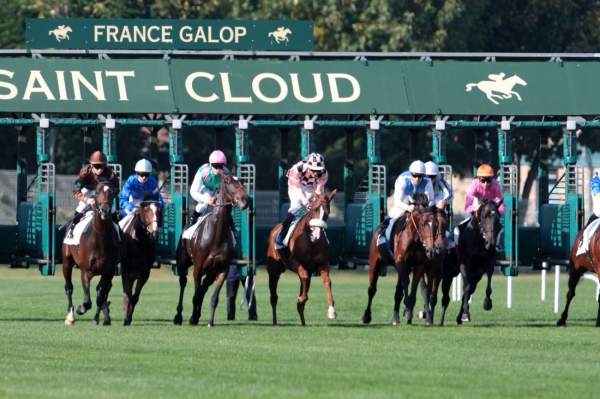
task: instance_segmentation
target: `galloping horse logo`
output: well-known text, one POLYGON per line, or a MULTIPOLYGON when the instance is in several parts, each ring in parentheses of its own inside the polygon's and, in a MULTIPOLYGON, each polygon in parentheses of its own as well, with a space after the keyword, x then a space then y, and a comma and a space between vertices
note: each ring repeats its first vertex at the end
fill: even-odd
POLYGON ((278 27, 276 30, 268 33, 268 37, 274 39, 277 44, 284 42, 289 44, 289 40, 288 35, 292 34, 292 32, 289 28, 283 27, 278 27))
POLYGON ((56 40, 59 42, 62 40, 70 40, 69 33, 73 32, 72 31, 72 28, 68 26, 64 25, 59 25, 57 28, 49 31, 49 35, 54 35, 56 40))
POLYGON ((474 83, 468 83, 466 86, 466 91, 469 92, 475 87, 482 91, 490 101, 497 105, 499 104, 494 98, 502 100, 509 99, 514 95, 519 101, 523 101, 521 97, 516 91, 513 91, 513 87, 518 84, 526 87, 527 83, 517 75, 513 75, 505 79, 505 73, 500 73, 498 74, 492 74, 488 75, 489 80, 485 80, 474 83))

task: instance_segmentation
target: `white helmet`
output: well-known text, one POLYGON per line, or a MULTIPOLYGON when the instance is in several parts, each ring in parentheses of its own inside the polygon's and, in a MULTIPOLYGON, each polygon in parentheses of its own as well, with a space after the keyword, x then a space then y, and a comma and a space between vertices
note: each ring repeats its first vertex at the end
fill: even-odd
POLYGON ((307 159, 307 165, 309 169, 314 170, 324 170, 325 168, 324 158, 321 154, 317 153, 310 153, 307 159))
POLYGON ((438 166, 435 162, 429 161, 425 163, 425 165, 426 175, 431 176, 437 176, 439 172, 439 170, 438 166))
POLYGON ((140 159, 136 164, 134 170, 135 172, 148 173, 152 173, 152 165, 150 161, 146 159, 140 159))
POLYGON ((420 160, 416 160, 411 163, 409 167, 409 171, 410 173, 424 175, 426 172, 425 164, 421 161, 420 160))

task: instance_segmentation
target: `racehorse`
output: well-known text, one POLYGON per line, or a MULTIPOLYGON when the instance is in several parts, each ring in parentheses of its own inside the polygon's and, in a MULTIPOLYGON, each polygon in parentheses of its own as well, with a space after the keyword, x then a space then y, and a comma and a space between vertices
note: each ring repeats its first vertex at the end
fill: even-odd
POLYGON ((513 95, 520 101, 522 101, 521 95, 512 89, 516 84, 525 86, 528 84, 518 76, 514 75, 508 78, 504 79, 504 74, 498 75, 496 80, 485 80, 474 83, 468 83, 466 86, 466 91, 469 92, 475 87, 482 91, 490 101, 498 105, 499 103, 493 98, 504 99, 510 99, 513 95))
POLYGON ((93 219, 83 232, 78 245, 68 245, 63 243, 62 247, 63 261, 63 273, 65 280, 65 291, 68 301, 67 316, 64 323, 71 326, 75 321, 73 311, 72 294, 73 290, 72 277, 72 271, 74 264, 78 264, 81 274, 81 278, 84 294, 83 302, 76 309, 77 314, 82 315, 88 311, 92 305, 90 294, 90 281, 95 276, 101 276, 96 290, 97 296, 96 300, 97 310, 93 320, 99 325, 99 312, 103 312, 103 325, 110 325, 111 321, 109 313, 109 306, 108 295, 112 286, 112 280, 121 257, 121 245, 119 235, 113 223, 112 212, 113 199, 116 193, 107 183, 99 183, 96 188, 96 195, 93 207, 93 219))
MULTIPOLYGON (((425 264, 432 261, 441 254, 435 245, 435 235, 438 228, 438 221, 435 209, 426 208, 418 204, 428 203, 425 195, 416 194, 413 201, 418 205, 413 212, 405 212, 405 219, 406 227, 401 227, 402 223, 396 223, 391 234, 393 245, 393 261, 398 274, 397 283, 394 298, 394 305, 392 322, 395 326, 400 323, 399 311, 402 298, 405 297, 405 321, 411 325, 418 284, 425 271, 425 264), (413 275, 412 285, 409 277, 411 270, 413 275)), ((368 303, 362 318, 363 323, 367 324, 371 322, 371 305, 377 290, 377 283, 379 275, 378 269, 388 266, 377 248, 377 239, 381 226, 378 227, 371 241, 369 256, 369 278, 368 303)))
POLYGON ((133 218, 123 231, 124 253, 122 264, 122 273, 124 316, 123 325, 130 325, 132 321, 132 316, 142 289, 149 277, 151 268, 156 259, 156 244, 158 237, 159 227, 162 222, 162 209, 156 201, 142 201, 135 210, 133 218), (133 288, 135 282, 135 293, 133 288))
POLYGON ((195 286, 195 292, 193 298, 193 310, 189 321, 190 325, 198 325, 200 317, 203 299, 210 285, 216 281, 216 285, 211 301, 211 314, 208 327, 214 326, 214 320, 219 294, 234 255, 234 240, 231 230, 233 223, 231 212, 233 204, 240 209, 246 209, 250 203, 246 190, 238 178, 231 174, 224 174, 221 179, 217 202, 212 212, 207 215, 190 239, 181 238, 177 251, 176 258, 177 271, 179 276, 180 292, 174 323, 178 325, 182 324, 183 296, 187 280, 188 269, 193 263, 194 269, 193 274, 195 286))
POLYGON ((329 242, 326 236, 327 221, 330 211, 330 203, 335 197, 338 190, 333 190, 329 196, 325 194, 314 194, 307 212, 297 224, 290 238, 288 247, 289 255, 284 258, 275 248, 275 240, 281 228, 281 224, 276 225, 270 232, 267 253, 267 270, 269 278, 270 301, 272 309, 273 325, 277 324, 276 310, 278 301, 277 286, 281 274, 288 269, 298 274, 301 283, 297 306, 301 324, 306 326, 304 313, 305 305, 308 300, 308 295, 312 273, 319 272, 328 295, 328 318, 333 320, 337 317, 334 305, 330 275, 328 248, 329 242))
MULTIPOLYGON (((588 252, 577 256, 577 250, 583 234, 584 228, 578 233, 571 251, 569 265, 569 275, 567 299, 563 313, 557 323, 557 326, 566 326, 566 321, 568 317, 568 312, 571 302, 575 296, 576 287, 580 279, 586 271, 595 272, 600 279, 600 236, 597 231, 592 237, 589 244, 589 248, 588 252)), ((596 327, 600 327, 600 295, 597 299, 599 306, 596 321, 596 327)))
MULTIPOLYGON (((496 241, 501 228, 499 208, 499 204, 492 200, 483 199, 479 208, 460 234, 457 251, 457 263, 464 282, 462 304, 456 320, 459 325, 466 321, 470 321, 469 301, 483 275, 487 275, 486 295, 483 305, 484 310, 488 311, 492 309, 491 293, 492 295, 491 281, 496 259, 496 241)), ((451 265, 453 259, 451 255, 446 264, 448 268, 444 273, 442 308, 442 317, 441 322, 443 325, 446 309, 449 302, 449 288, 456 268, 451 265)))

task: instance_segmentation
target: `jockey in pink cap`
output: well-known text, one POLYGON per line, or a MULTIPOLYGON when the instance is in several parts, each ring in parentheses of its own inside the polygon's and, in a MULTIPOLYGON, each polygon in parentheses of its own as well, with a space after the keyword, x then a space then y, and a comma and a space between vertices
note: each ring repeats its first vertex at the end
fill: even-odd
POLYGON ((226 156, 223 151, 216 149, 209 156, 209 163, 202 165, 195 174, 190 190, 190 195, 197 203, 196 207, 190 219, 189 225, 193 225, 197 221, 198 217, 210 211, 215 206, 217 199, 216 195, 218 194, 220 188, 221 176, 224 173, 230 173, 226 166, 227 162, 226 156))

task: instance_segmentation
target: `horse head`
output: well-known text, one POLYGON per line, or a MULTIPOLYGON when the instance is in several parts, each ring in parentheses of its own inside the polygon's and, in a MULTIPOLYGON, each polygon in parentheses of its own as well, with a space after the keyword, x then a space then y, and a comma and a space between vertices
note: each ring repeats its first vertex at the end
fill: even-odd
POLYGON ((94 209, 97 214, 99 214, 101 220, 104 221, 111 219, 113 201, 116 194, 115 190, 107 183, 102 182, 97 185, 96 190, 94 209))
POLYGON ((444 209, 434 208, 435 212, 437 221, 437 229, 435 233, 434 243, 435 247, 435 251, 438 256, 446 251, 445 234, 448 228, 449 223, 449 219, 447 214, 444 209))
POLYGON ((309 219, 308 225, 311 232, 311 241, 319 240, 321 232, 327 228, 327 224, 326 222, 330 213, 330 204, 337 194, 337 190, 335 188, 330 195, 314 193, 312 199, 307 216, 309 219))
POLYGON ((250 198, 248 197, 246 189, 240 180, 235 176, 231 174, 223 174, 221 181, 220 194, 222 203, 229 203, 237 207, 242 210, 246 209, 250 204, 250 198))
POLYGON ((495 249, 496 245, 496 239, 501 229, 499 208, 499 204, 492 200, 484 199, 481 205, 475 214, 475 218, 479 226, 480 232, 484 241, 486 251, 491 251, 495 249))
POLYGON ((418 208, 408 215, 409 220, 408 223, 412 225, 415 235, 416 233, 415 241, 420 241, 425 251, 427 259, 432 259, 437 255, 439 255, 435 243, 436 235, 438 228, 438 224, 437 213, 435 209, 427 208, 418 208))
POLYGON ((150 236, 152 240, 157 240, 159 231, 162 224, 162 209, 157 201, 141 201, 139 208, 135 211, 137 212, 138 228, 150 236))

